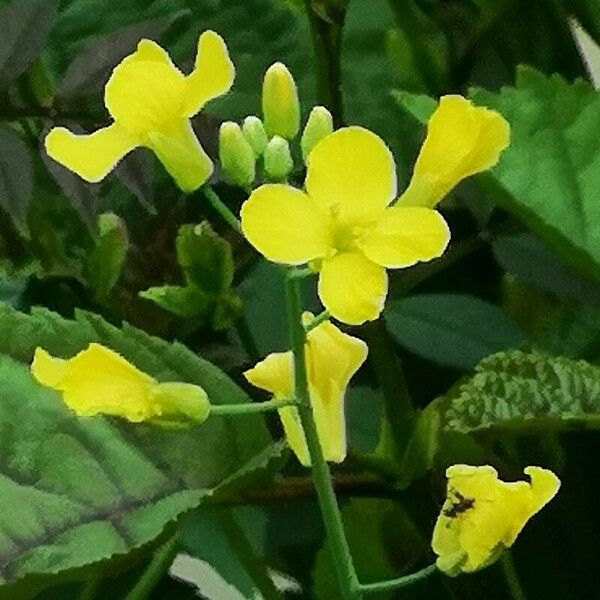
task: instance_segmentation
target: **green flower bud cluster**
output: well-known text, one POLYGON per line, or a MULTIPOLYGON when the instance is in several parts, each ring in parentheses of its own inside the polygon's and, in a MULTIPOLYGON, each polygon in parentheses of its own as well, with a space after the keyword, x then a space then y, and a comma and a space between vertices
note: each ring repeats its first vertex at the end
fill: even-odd
MULTIPOLYGON (((219 153, 222 170, 229 183, 246 189, 250 188, 258 174, 267 180, 275 182, 286 182, 293 169, 294 162, 290 143, 300 134, 301 114, 297 86, 291 73, 284 64, 277 62, 270 66, 265 73, 262 89, 262 104, 263 120, 254 115, 246 117, 241 126, 232 122, 223 123, 220 130, 219 141, 219 153)), ((312 109, 300 139, 300 148, 303 161, 306 162, 310 152, 321 139, 333 132, 333 119, 326 107, 318 106, 312 109)))

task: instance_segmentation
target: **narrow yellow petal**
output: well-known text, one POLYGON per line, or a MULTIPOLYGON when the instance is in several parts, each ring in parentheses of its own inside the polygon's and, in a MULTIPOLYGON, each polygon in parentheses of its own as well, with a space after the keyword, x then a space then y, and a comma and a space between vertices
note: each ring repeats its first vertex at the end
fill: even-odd
POLYGON ((77 135, 62 127, 52 129, 45 138, 45 147, 49 156, 87 181, 92 182, 97 182, 104 178, 116 165, 121 158, 138 145, 138 141, 124 129, 116 123, 88 135, 77 135))
POLYGON ((377 264, 390 268, 405 268, 420 262, 429 261, 442 255, 450 241, 450 230, 444 219, 437 211, 423 207, 408 207, 396 206, 387 209, 379 221, 370 229, 368 233, 358 240, 357 244, 367 257, 377 264))
POLYGON ((340 463, 345 459, 347 450, 344 402, 345 393, 351 379, 366 359, 368 351, 367 345, 361 340, 345 334, 327 320, 311 331, 307 337, 307 367, 311 402, 318 434, 326 461, 340 463))
POLYGON ((323 261, 323 265, 319 276, 318 293, 323 304, 336 319, 351 325, 358 325, 377 318, 383 309, 387 292, 387 276, 385 269, 370 260, 360 253, 343 253, 323 261))
POLYGON ((283 353, 273 353, 268 355, 265 359, 258 363, 251 369, 244 372, 246 379, 253 385, 269 392, 279 399, 291 399, 293 395, 293 357, 291 352, 285 352, 283 353))
POLYGON ((168 130, 151 132, 148 136, 148 145, 155 153, 175 182, 182 191, 189 193, 199 188, 209 179, 213 171, 213 164, 198 140, 189 121, 185 120, 174 123, 168 130))
POLYGON ((139 370, 114 351, 93 342, 84 350, 69 360, 56 359, 38 348, 32 367, 32 373, 39 382, 62 392, 64 403, 79 416, 90 416, 100 414, 122 417, 136 423, 162 414, 160 405, 153 402, 150 397, 153 387, 157 384, 156 380, 139 370))
POLYGON ((291 406, 278 409, 278 413, 283 427, 287 442, 301 464, 306 467, 310 467, 311 463, 309 451, 297 408, 291 406))
POLYGON ((67 366, 67 361, 59 358, 53 357, 42 348, 38 347, 35 351, 33 361, 31 367, 31 372, 34 378, 42 385, 57 390, 61 390, 61 383, 64 378, 67 366))
POLYGON ((341 221, 350 222, 359 222, 379 216, 396 195, 397 189, 396 173, 394 159, 389 149, 377 135, 361 127, 347 127, 338 130, 322 139, 311 151, 307 158, 306 190, 311 197, 332 208, 341 221))
POLYGON ((482 107, 475 107, 469 100, 457 95, 449 95, 441 98, 438 107, 429 120, 427 134, 414 168, 414 173, 408 188, 402 195, 399 201, 402 206, 422 206, 433 207, 463 179, 477 173, 488 169, 496 164, 502 151, 509 145, 510 129, 508 123, 498 112, 482 107))
POLYGON ((195 115, 209 100, 223 95, 228 92, 232 85, 235 75, 235 68, 229 56, 225 42, 218 34, 212 31, 206 31, 199 38, 197 54, 194 71, 186 78, 185 99, 182 116, 189 117, 195 115))
POLYGON ((301 191, 287 185, 275 184, 268 184, 257 188, 243 205, 241 211, 241 224, 244 235, 255 248, 271 261, 293 265, 306 263, 311 260, 325 256, 331 247, 330 219, 326 211, 301 191))

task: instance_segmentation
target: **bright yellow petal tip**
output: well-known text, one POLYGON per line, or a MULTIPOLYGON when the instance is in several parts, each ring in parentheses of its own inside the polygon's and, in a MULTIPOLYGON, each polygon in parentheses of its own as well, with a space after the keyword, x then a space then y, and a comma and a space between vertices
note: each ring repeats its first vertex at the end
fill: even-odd
POLYGON ((201 422, 208 417, 209 405, 205 392, 198 386, 182 383, 159 383, 152 377, 138 369, 113 350, 96 343, 92 344, 71 359, 62 359, 53 357, 40 347, 36 349, 31 368, 32 375, 40 384, 62 393, 64 403, 79 416, 86 417, 103 414, 123 418, 132 422, 155 421, 159 424, 161 419, 166 422, 185 421, 201 422))
POLYGON ((399 199, 400 206, 424 206, 432 208, 462 180, 472 175, 491 168, 498 162, 501 153, 510 143, 510 128, 508 123, 498 112, 482 107, 476 107, 469 100, 457 95, 441 97, 439 105, 428 121, 427 135, 416 162, 412 179, 407 189, 399 199))
POLYGON ((46 148, 49 156, 90 182, 97 182, 104 178, 127 152, 140 145, 152 149, 177 184, 184 192, 191 192, 203 185, 213 172, 213 165, 196 138, 189 121, 208 101, 225 93, 230 89, 234 76, 234 68, 223 39, 211 30, 200 35, 195 70, 186 78, 172 62, 166 51, 153 41, 144 39, 140 41, 135 52, 126 57, 115 68, 105 88, 104 101, 114 123, 89 135, 76 135, 63 128, 52 129, 46 139, 46 148))
MULTIPOLYGON (((331 323, 326 320, 307 334, 306 354, 310 400, 320 442, 326 460, 332 462, 342 462, 346 455, 346 432, 344 412, 344 398, 346 389, 352 377, 360 367, 366 358, 368 349, 363 341, 343 333, 331 323)), ((277 399, 291 399, 293 395, 293 357, 291 352, 271 354, 244 374, 250 383, 273 394, 277 399)), ((292 406, 278 409, 288 443, 303 466, 310 466, 310 457, 297 409, 292 406)), ((311 314, 306 312, 306 318, 312 318, 311 314)))
POLYGON ((530 481, 507 482, 499 481, 497 471, 490 466, 477 467, 466 465, 455 465, 447 469, 448 485, 447 497, 434 529, 432 543, 433 550, 438 555, 437 564, 439 569, 453 576, 463 572, 471 572, 481 569, 495 561, 503 550, 511 546, 528 520, 552 499, 560 489, 560 479, 551 471, 538 467, 528 467, 524 470, 530 481))

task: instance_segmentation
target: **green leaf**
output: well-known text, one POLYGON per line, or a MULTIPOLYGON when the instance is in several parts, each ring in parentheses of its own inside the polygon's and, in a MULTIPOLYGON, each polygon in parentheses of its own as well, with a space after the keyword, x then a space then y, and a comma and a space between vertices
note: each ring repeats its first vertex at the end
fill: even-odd
POLYGON ((576 429, 581 428, 600 428, 600 368, 583 361, 513 350, 490 356, 477 365, 475 375, 453 389, 440 401, 439 408, 442 414, 442 424, 445 429, 464 433, 478 430, 499 429, 515 432, 523 432, 576 429))
POLYGON ((28 148, 22 140, 11 130, 4 128, 0 128, 0 207, 4 209, 12 219, 17 228, 24 234, 27 230, 27 214, 32 192, 33 180, 32 157, 28 148))
POLYGON ((104 301, 119 279, 128 248, 128 238, 126 226, 122 219, 113 213, 104 213, 98 217, 98 235, 95 247, 88 258, 88 262, 85 275, 94 292, 95 297, 97 301, 104 301))
POLYGON ((0 38, 0 91, 6 89, 10 83, 25 71, 32 60, 37 56, 44 46, 55 20, 57 8, 57 0, 14 0, 9 4, 0 8, 0 23, 2 23, 2 34, 0 38))
POLYGON ((182 346, 154 338, 126 324, 120 330, 93 314, 80 312, 72 322, 44 309, 34 309, 29 316, 4 305, 0 306, 0 427, 4 447, 0 467, 0 578, 10 583, 30 574, 56 573, 124 554, 155 538, 172 519, 222 488, 233 491, 238 474, 248 479, 280 453, 280 448, 273 445, 261 418, 249 416, 242 420, 214 417, 198 428, 176 432, 99 417, 83 419, 75 417, 64 405, 57 394, 34 383, 24 363, 29 363, 38 344, 57 356, 70 357, 93 341, 107 345, 161 381, 185 381, 203 386, 213 403, 247 402, 248 398, 226 375, 182 346))
POLYGON ((176 244, 178 261, 184 272, 187 283, 195 285, 206 293, 217 295, 229 289, 233 280, 234 267, 231 247, 229 243, 213 231, 209 222, 205 221, 198 225, 187 224, 180 227, 177 237, 176 244))
POLYGON ((240 299, 231 290, 234 272, 233 256, 230 244, 214 232, 210 224, 206 221, 198 225, 187 224, 180 227, 176 240, 177 260, 183 271, 187 286, 175 286, 169 285, 154 287, 140 293, 140 296, 154 302, 166 310, 184 319, 193 319, 199 324, 208 324, 216 330, 225 329, 239 317, 242 308, 240 299))
POLYGON ((522 282, 537 289, 584 302, 600 304, 600 287, 596 282, 575 274, 565 265, 547 248, 531 235, 526 233, 515 234, 498 236, 492 241, 492 248, 496 259, 505 270, 516 277, 522 282))
POLYGON ((600 185, 600 94, 587 83, 579 80, 571 84, 558 75, 547 77, 531 68, 521 68, 518 72, 516 88, 506 87, 498 94, 479 89, 471 91, 471 96, 477 103, 499 110, 511 125, 511 145, 503 154, 499 164, 493 171, 493 176, 478 178, 484 188, 495 200, 524 221, 529 228, 558 252, 572 265, 600 280, 600 213, 598 209, 597 192, 600 185))
POLYGON ((521 345, 524 336, 505 313, 498 307, 472 296, 453 294, 424 294, 409 297, 388 303, 386 317, 390 332, 397 342, 414 353, 439 364, 464 369, 471 368, 484 357, 494 352, 521 345))
POLYGON ((437 107, 437 101, 433 98, 425 94, 415 94, 404 91, 397 90, 393 90, 392 95, 400 107, 419 122, 425 124, 437 107))
POLYGON ((166 286, 152 287, 139 293, 141 297, 153 302, 165 310, 174 314, 184 319, 194 319, 210 313, 214 303, 205 293, 194 286, 189 286, 185 287, 164 285, 166 286))

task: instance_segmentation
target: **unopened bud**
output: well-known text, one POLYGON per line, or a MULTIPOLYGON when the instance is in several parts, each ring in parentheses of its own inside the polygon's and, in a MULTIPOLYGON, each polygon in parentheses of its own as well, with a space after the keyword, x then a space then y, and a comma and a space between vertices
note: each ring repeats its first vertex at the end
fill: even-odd
POLYGON ((263 154, 268 142, 268 138, 262 121, 257 116, 249 116, 244 119, 242 127, 242 131, 246 139, 252 148, 257 158, 263 154))
POLYGON ((150 393, 150 401, 161 406, 161 415, 154 420, 156 424, 171 427, 183 426, 194 424, 202 424, 210 415, 210 403, 207 395, 202 387, 187 383, 173 382, 155 384, 150 393))
POLYGON ((291 155, 289 144, 285 139, 276 135, 269 141, 264 154, 264 165, 266 173, 271 180, 276 181, 285 181, 292 170, 293 166, 293 161, 291 155))
POLYGON ((262 92, 262 105, 265 128, 269 137, 276 135, 288 140, 293 139, 298 133, 300 126, 300 108, 297 89, 294 79, 285 65, 279 62, 273 64, 267 71, 264 78, 262 92))
POLYGON ((231 122, 226 122, 221 125, 219 133, 219 159, 225 176, 229 183, 244 188, 248 188, 254 180, 255 176, 255 163, 256 161, 253 149, 237 123, 231 122))
POLYGON ((302 155, 305 162, 310 152, 317 144, 322 139, 333 132, 333 121, 332 116, 328 109, 322 106, 317 106, 312 109, 302 135, 301 140, 301 145, 302 155))

